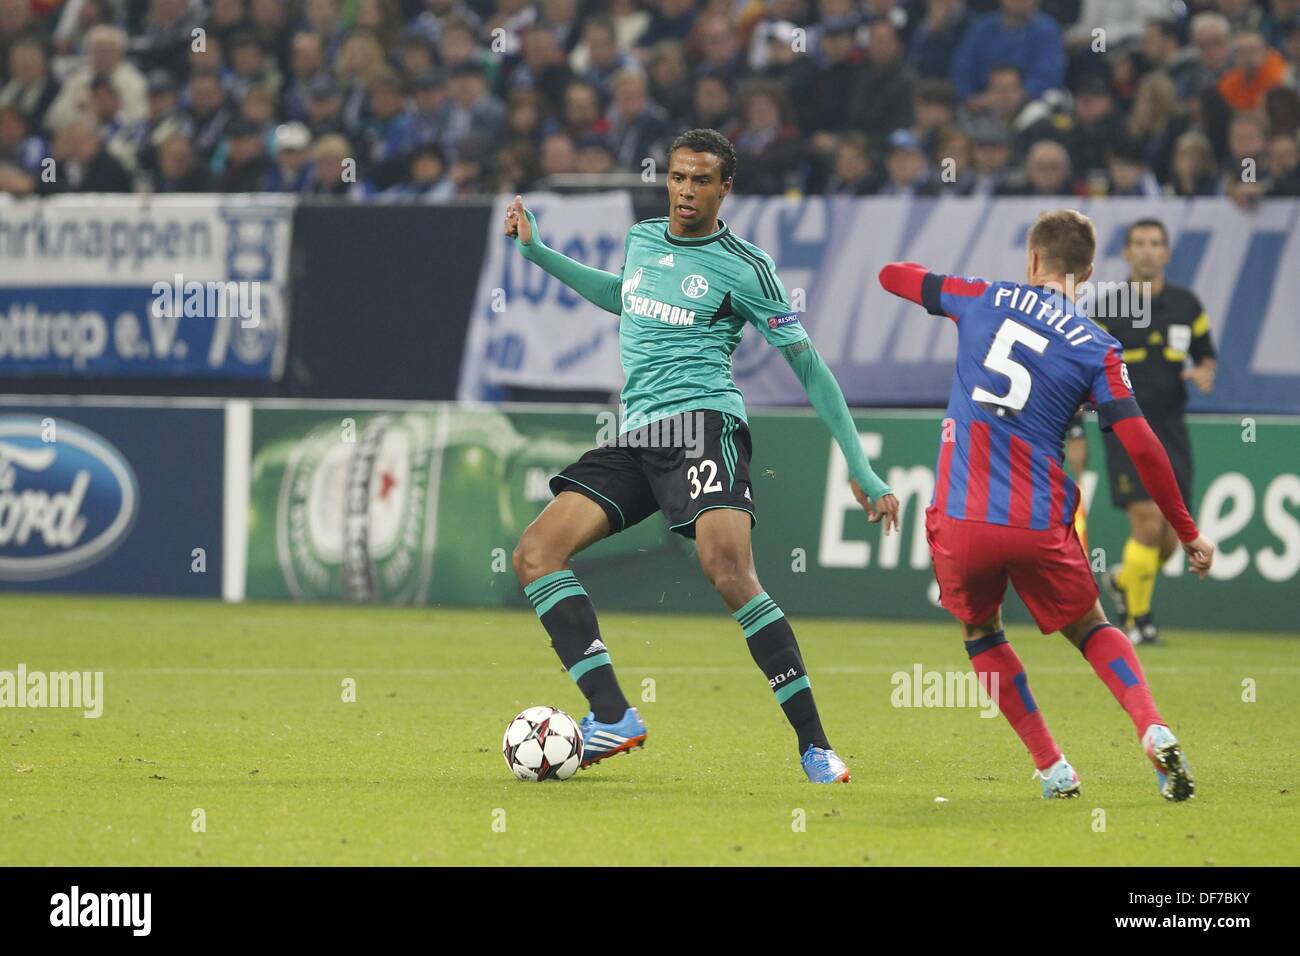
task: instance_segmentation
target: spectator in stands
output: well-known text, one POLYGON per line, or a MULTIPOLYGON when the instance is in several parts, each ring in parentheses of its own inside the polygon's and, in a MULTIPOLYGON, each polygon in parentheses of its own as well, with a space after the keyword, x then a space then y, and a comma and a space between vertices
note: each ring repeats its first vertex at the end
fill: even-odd
POLYGON ((1262 10, 1256 6, 1254 0, 1217 0, 1217 7, 1225 17, 1234 33, 1245 30, 1257 31, 1262 20, 1262 10))
POLYGON ((1227 18, 1216 12, 1206 11, 1193 16, 1190 26, 1190 35, 1197 52, 1197 64, 1190 72, 1187 94, 1194 98, 1200 126, 1210 139, 1217 153, 1221 154, 1226 150, 1227 127, 1232 111, 1218 89, 1219 78, 1231 67, 1230 27, 1227 18))
POLYGON ((796 126, 792 122, 793 110, 787 95, 779 85, 765 80, 751 80, 744 85, 740 93, 742 125, 734 138, 740 172, 737 176, 735 188, 738 192, 763 195, 779 195, 799 185, 804 148, 796 126))
MULTIPOLYGON (((116 10, 114 5, 117 0, 67 0, 58 13, 52 36, 52 48, 54 71, 57 75, 64 64, 85 52, 85 43, 88 32, 98 25, 115 25, 116 10)), ((28 12, 29 6, 18 1, 11 6, 28 12)), ((3 39, 4 27, 0 24, 0 49, 4 46, 3 39)))
POLYGON ((1269 195, 1275 197, 1300 197, 1300 138, 1294 132, 1274 135, 1270 141, 1268 155, 1271 186, 1269 195))
POLYGON ((1195 50, 1183 48, 1178 24, 1168 19, 1155 19, 1148 22, 1144 30, 1141 45, 1142 59, 1147 69, 1154 71, 1163 71, 1168 74, 1182 94, 1186 92, 1187 72, 1196 63, 1195 50))
MULTIPOLYGON (((158 68, 179 76, 186 70, 190 48, 196 38, 193 32, 199 23, 188 0, 150 0, 142 32, 131 38, 127 47, 134 63, 147 73, 158 68)), ((219 42, 226 38, 214 29, 207 32, 217 36, 219 42)), ((198 42, 206 42, 207 36, 198 36, 198 42)), ((215 9, 222 9, 223 4, 217 4, 215 9)))
POLYGON ((523 56, 509 75, 509 89, 530 88, 538 90, 552 109, 557 109, 563 101, 565 88, 574 78, 564 51, 555 34, 549 27, 539 24, 526 30, 523 35, 523 56))
POLYGON ((413 101, 408 128, 408 143, 411 148, 429 143, 442 144, 447 137, 450 120, 450 112, 446 80, 442 71, 432 70, 415 76, 413 82, 413 101))
POLYGON ((267 192, 284 193, 298 193, 304 191, 311 173, 311 154, 312 136, 306 125, 295 121, 278 126, 274 135, 275 160, 268 172, 263 187, 267 192))
POLYGON ((90 118, 97 136, 110 156, 117 160, 129 174, 134 173, 136 162, 136 144, 141 123, 127 124, 121 118, 121 98, 110 80, 104 77, 96 77, 91 83, 91 101, 90 118))
POLYGON ((225 162, 218 184, 219 191, 226 193, 243 193, 260 191, 272 167, 266 148, 265 132, 262 128, 242 118, 237 118, 231 122, 227 130, 225 162))
POLYGON ((1183 197, 1208 196, 1218 194, 1218 175, 1213 148, 1209 138, 1199 131, 1191 130, 1179 136, 1175 142, 1171 162, 1171 174, 1170 191, 1172 195, 1183 197))
MULTIPOLYGON (((209 12, 207 21, 203 25, 208 35, 216 35, 224 48, 229 48, 232 36, 243 27, 247 18, 247 11, 245 7, 245 0, 212 0, 207 4, 209 12)), ((181 7, 192 7, 201 5, 191 3, 187 0, 181 0, 181 7)), ((186 37, 185 45, 187 46, 190 38, 186 37)))
POLYGON ((609 114, 610 123, 607 138, 618 164, 629 169, 641 169, 644 159, 650 158, 661 164, 666 160, 665 149, 671 131, 666 112, 649 98, 647 79, 642 71, 629 69, 620 74, 614 81, 614 96, 609 114))
POLYGON ((7 61, 10 48, 18 38, 28 35, 33 31, 34 23, 30 4, 21 0, 0 0, 0 62, 7 61))
POLYGON ((544 137, 541 150, 541 166, 540 173, 544 180, 548 176, 576 173, 577 165, 576 150, 573 139, 565 132, 557 131, 544 137))
POLYGON ((1117 111, 1107 80, 1100 76, 1088 75, 1081 80, 1075 96, 1074 126, 1065 137, 1065 144, 1072 158, 1075 170, 1083 178, 1100 177, 1106 168, 1108 154, 1125 136, 1123 119, 1117 111))
POLYGON ((1160 185, 1152 170, 1147 166, 1141 145, 1122 139, 1109 149, 1106 160, 1106 195, 1113 196, 1155 198, 1161 195, 1160 185))
POLYGON ((1065 147, 1053 140, 1044 140, 1034 143, 1027 154, 1023 175, 1010 177, 998 191, 998 195, 1035 196, 1066 196, 1077 194, 1070 156, 1065 147))
POLYGON ((422 35, 429 44, 437 45, 443 40, 447 23, 451 20, 458 20, 469 26, 472 31, 477 31, 482 25, 482 20, 464 0, 423 0, 425 9, 410 22, 410 29, 422 35))
POLYGON ((699 128, 715 129, 734 142, 739 130, 739 121, 736 117, 730 87, 719 77, 705 74, 696 78, 691 111, 677 125, 677 132, 699 128))
POLYGON ((499 65, 501 58, 490 53, 481 46, 473 28, 463 21, 454 20, 444 23, 443 36, 439 49, 443 67, 451 76, 457 67, 466 63, 474 63, 481 67, 488 82, 489 91, 496 87, 499 65))
POLYGON ((208 192, 213 190, 214 184, 208 171, 200 164, 187 135, 178 129, 174 129, 163 137, 157 148, 157 166, 152 175, 152 188, 158 193, 177 193, 208 192))
POLYGON ((548 120, 544 101, 535 90, 521 89, 512 92, 506 101, 506 115, 504 133, 508 146, 523 146, 535 152, 540 146, 541 139, 548 125, 555 125, 548 120))
POLYGON ((410 117, 407 111, 404 83, 395 72, 386 67, 376 74, 370 85, 368 111, 359 131, 359 148, 364 159, 368 178, 378 190, 385 190, 399 181, 409 167, 407 152, 410 144, 410 117))
POLYGON ((578 173, 591 175, 606 174, 616 171, 616 161, 608 143, 604 138, 597 135, 591 135, 577 143, 576 167, 578 173))
POLYGON ((694 60, 700 73, 717 76, 727 83, 734 85, 745 78, 748 72, 745 55, 736 26, 727 15, 720 13, 705 13, 699 19, 685 47, 694 53, 694 60))
MULTIPOLYGON (((592 133, 604 134, 608 131, 609 123, 603 114, 599 92, 593 84, 585 81, 575 81, 570 83, 565 92, 562 115, 562 125, 566 133, 576 141, 592 133)), ((536 94, 540 98, 540 93, 530 91, 536 94)))
POLYGON ((168 135, 178 131, 189 136, 189 120, 180 110, 178 88, 172 76, 162 69, 150 73, 147 81, 148 99, 148 115, 144 123, 137 126, 135 144, 136 154, 134 166, 136 171, 148 178, 156 171, 158 158, 157 153, 159 146, 168 135))
POLYGON ((209 71, 218 75, 224 88, 226 83, 231 79, 232 73, 226 60, 224 43, 219 35, 213 34, 206 37, 203 43, 190 46, 188 52, 188 65, 187 72, 191 75, 197 71, 209 71))
POLYGON ((636 62, 629 52, 619 47, 614 20, 606 14, 601 13, 589 17, 583 29, 582 57, 577 57, 577 50, 570 60, 576 75, 598 88, 604 97, 612 96, 612 82, 615 75, 624 69, 635 66, 636 62))
POLYGON ((225 128, 233 117, 217 73, 211 69, 193 72, 190 80, 188 116, 191 126, 191 134, 196 154, 206 166, 225 134, 225 128))
POLYGON ((409 77, 414 77, 435 71, 438 67, 438 61, 435 55, 433 46, 421 35, 412 31, 406 31, 397 42, 393 59, 400 72, 409 77))
POLYGON ((1293 25, 1300 24, 1300 0, 1270 0, 1269 7, 1258 26, 1269 45, 1281 51, 1285 50, 1287 29, 1293 25))
POLYGON ((1081 0, 1078 18, 1065 34, 1067 47, 1073 55, 1089 52, 1104 53, 1112 51, 1142 36, 1148 23, 1170 15, 1169 0, 1081 0))
POLYGON ((1217 85, 1218 92, 1232 109, 1240 111, 1256 110, 1263 106, 1265 95, 1272 89, 1293 80, 1285 61, 1279 52, 1269 47, 1261 34, 1253 30, 1244 30, 1233 37, 1233 66, 1220 76, 1217 85))
POLYGON ((973 144, 971 138, 966 132, 955 126, 946 126, 937 132, 933 153, 938 162, 938 169, 934 178, 937 192, 942 195, 963 196, 970 195, 975 185, 973 154, 973 144))
POLYGON ((695 20, 694 0, 651 0, 652 12, 648 23, 635 42, 638 53, 647 53, 655 44, 664 39, 674 39, 685 42, 691 31, 695 20))
POLYGON ((308 195, 360 198, 372 194, 374 190, 369 181, 362 177, 358 168, 356 152, 346 138, 339 134, 328 134, 318 138, 314 144, 312 154, 313 159, 303 192, 308 195))
POLYGON ((267 90, 261 87, 252 87, 239 105, 238 115, 264 129, 271 129, 275 124, 278 117, 276 101, 267 90))
POLYGON ((498 151, 495 163, 494 178, 491 187, 493 192, 513 194, 523 193, 531 190, 538 177, 537 166, 538 145, 521 141, 512 141, 498 151))
POLYGON ((305 120, 315 139, 332 133, 343 134, 348 131, 343 112, 343 92, 331 77, 327 75, 318 78, 308 91, 305 120))
POLYGON ((282 76, 289 74, 292 58, 292 42, 293 36, 288 25, 289 5, 279 0, 249 0, 251 25, 261 45, 273 59, 282 76))
POLYGON ((242 29, 232 33, 228 45, 233 74, 228 93, 239 103, 254 88, 265 90, 272 98, 278 100, 283 79, 278 69, 262 48, 255 32, 250 29, 242 29))
POLYGON ((934 154, 941 133, 954 125, 958 103, 955 91, 946 80, 929 78, 917 82, 913 108, 914 122, 911 129, 927 153, 934 154))
POLYGON ((426 143, 415 150, 409 157, 408 168, 404 177, 387 190, 388 195, 420 199, 426 201, 443 201, 455 195, 456 185, 448 175, 445 153, 434 143, 426 143))
POLYGON ((1179 100, 1174 82, 1165 72, 1153 71, 1146 74, 1139 83, 1133 107, 1126 122, 1126 136, 1139 144, 1146 162, 1161 182, 1168 181, 1174 143, 1180 135, 1189 128, 1189 120, 1179 100))
POLYGON ((567 60, 567 55, 577 44, 580 38, 578 27, 578 0, 538 0, 539 14, 534 26, 542 28, 552 35, 558 47, 567 60))
POLYGON ((384 50, 374 36, 364 33, 354 33, 347 38, 341 46, 334 74, 342 96, 341 113, 343 127, 350 131, 359 129, 365 118, 371 87, 378 74, 388 70, 384 50))
POLYGON ((330 78, 325 57, 323 40, 314 33, 301 32, 294 35, 291 42, 291 56, 290 77, 283 101, 283 113, 289 120, 307 121, 310 92, 311 88, 330 78))
POLYGON ((461 139, 471 134, 476 134, 490 140, 496 138, 503 128, 505 108, 501 101, 489 93, 486 74, 482 66, 476 62, 463 62, 453 69, 450 80, 450 110, 448 126, 447 142, 443 144, 454 152, 461 139))
POLYGON ((305 0, 303 29, 309 30, 321 37, 328 61, 334 61, 347 35, 347 30, 342 21, 340 0, 305 0))
POLYGON ((860 75, 856 86, 849 94, 846 119, 851 128, 862 130, 879 143, 895 130, 912 125, 915 76, 904 61, 902 44, 896 29, 887 19, 871 23, 866 54, 866 68, 860 75))
POLYGON ((838 16, 822 20, 818 26, 816 47, 813 56, 814 69, 797 83, 791 91, 793 99, 800 105, 797 120, 804 132, 824 138, 820 145, 813 143, 819 152, 829 153, 838 147, 834 131, 848 128, 847 115, 848 103, 844 92, 853 88, 862 69, 863 56, 855 41, 856 19, 851 16, 838 16))
POLYGON ((838 136, 834 152, 833 172, 827 181, 825 191, 827 195, 862 196, 876 193, 879 183, 872 159, 870 143, 865 134, 858 132, 848 132, 838 136))
POLYGON ((766 50, 760 64, 752 72, 753 76, 777 82, 787 90, 803 85, 816 67, 802 46, 806 41, 806 36, 800 34, 795 24, 786 20, 771 24, 767 35, 766 50))
POLYGON ((997 124, 985 122, 980 124, 972 131, 973 151, 973 174, 970 195, 988 196, 1000 193, 1013 170, 1012 160, 1013 156, 1012 138, 1009 132, 997 124))
POLYGON ((911 36, 907 55, 908 63, 920 76, 948 80, 951 76, 951 70, 956 51, 969 21, 963 0, 925 0, 926 15, 911 36))
POLYGON ((47 111, 58 95, 60 86, 50 73, 45 44, 37 35, 25 35, 11 44, 8 53, 8 80, 0 89, 0 107, 13 106, 22 112, 29 129, 41 129, 47 111))
POLYGON ((1228 131, 1228 154, 1220 181, 1220 191, 1242 207, 1249 207, 1268 193, 1269 186, 1267 179, 1267 148, 1269 133, 1266 119, 1256 113, 1238 113, 1231 120, 1228 131))
POLYGON ((933 180, 929 162, 918 140, 908 129, 898 129, 889 136, 885 161, 886 179, 879 192, 887 196, 933 196, 939 194, 938 183, 933 180))
POLYGON ((90 123, 77 118, 63 127, 53 136, 52 157, 55 161, 55 175, 50 182, 43 178, 34 186, 37 192, 43 194, 74 192, 129 192, 132 187, 131 177, 125 168, 107 152, 101 139, 90 123))
POLYGON ((356 6, 355 27, 376 37, 384 48, 391 48, 401 28, 403 19, 396 0, 357 0, 356 6))
POLYGON ((652 49, 648 72, 650 81, 650 93, 652 100, 662 106, 669 118, 683 116, 690 110, 692 93, 689 67, 686 59, 684 46, 677 41, 663 40, 652 49))
POLYGON ((122 30, 114 26, 100 26, 89 30, 86 41, 88 52, 65 79, 60 92, 49 108, 46 117, 47 129, 61 129, 75 119, 86 120, 89 110, 89 94, 91 82, 96 75, 110 78, 122 98, 123 119, 129 123, 143 120, 146 115, 147 84, 141 71, 125 57, 126 37, 122 30))
POLYGON ((39 176, 43 162, 49 155, 49 143, 30 123, 26 114, 16 104, 0 105, 0 167, 8 166, 31 176, 39 176))
POLYGON ((450 167, 448 175, 455 187, 455 195, 461 196, 483 195, 496 176, 491 166, 492 140, 482 134, 475 133, 465 137, 458 146, 456 155, 450 167))
POLYGON ((1038 11, 1038 0, 1000 0, 1000 11, 975 18, 962 38, 953 60, 951 78, 960 96, 975 108, 981 108, 991 68, 998 63, 1010 63, 1019 69, 1027 95, 1032 99, 1063 85, 1065 74, 1065 54, 1059 26, 1052 18, 1038 11))

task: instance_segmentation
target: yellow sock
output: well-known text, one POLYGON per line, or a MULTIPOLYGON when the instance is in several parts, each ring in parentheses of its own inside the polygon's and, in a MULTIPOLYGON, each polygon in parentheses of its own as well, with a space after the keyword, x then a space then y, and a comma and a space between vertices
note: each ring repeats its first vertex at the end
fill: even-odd
POLYGON ((1159 547, 1144 546, 1131 537, 1125 544, 1123 555, 1123 565, 1116 582, 1124 590, 1129 616, 1136 618, 1149 613, 1160 564, 1159 547))

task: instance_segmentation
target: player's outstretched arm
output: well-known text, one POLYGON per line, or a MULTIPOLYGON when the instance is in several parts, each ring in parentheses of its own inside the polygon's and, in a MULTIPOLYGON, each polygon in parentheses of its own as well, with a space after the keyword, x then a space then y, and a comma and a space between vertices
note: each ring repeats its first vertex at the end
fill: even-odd
POLYGON ((1142 483, 1176 532, 1188 557, 1191 568, 1203 579, 1211 567, 1215 546, 1202 537, 1187 509, 1166 452, 1144 416, 1139 415, 1114 422, 1112 429, 1134 463, 1142 483))
POLYGON ((925 267, 913 262, 897 262, 884 265, 879 274, 879 282, 890 293, 918 304, 923 304, 923 289, 925 280, 929 272, 925 267))
POLYGON ((515 239, 517 248, 526 259, 536 264, 597 306, 616 315, 622 313, 621 279, 620 275, 589 267, 548 247, 542 242, 533 213, 524 207, 521 197, 516 196, 508 208, 504 225, 504 234, 515 239))
POLYGON ((781 351, 799 379, 815 410, 828 427, 847 461, 855 497, 869 515, 869 520, 874 523, 885 520, 885 535, 899 528, 898 502, 886 483, 877 476, 862 449, 856 428, 839 385, 810 340, 805 339, 781 347, 781 351))

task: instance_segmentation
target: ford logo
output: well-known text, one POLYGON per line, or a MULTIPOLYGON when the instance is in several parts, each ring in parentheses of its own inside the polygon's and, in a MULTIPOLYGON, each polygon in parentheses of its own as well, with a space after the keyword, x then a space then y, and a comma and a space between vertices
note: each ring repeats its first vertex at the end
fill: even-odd
POLYGON ((137 517, 139 496, 136 477, 122 454, 102 437, 66 421, 25 416, 0 416, 0 580, 31 581, 70 575, 103 559, 125 540, 137 517))

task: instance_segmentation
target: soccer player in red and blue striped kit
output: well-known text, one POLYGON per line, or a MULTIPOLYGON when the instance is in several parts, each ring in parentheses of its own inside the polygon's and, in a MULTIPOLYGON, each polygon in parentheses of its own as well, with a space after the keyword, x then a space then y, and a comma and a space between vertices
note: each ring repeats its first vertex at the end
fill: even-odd
POLYGON ((1096 245, 1093 223, 1075 210, 1059 210, 1041 215, 1028 232, 1027 283, 943 276, 914 263, 889 263, 879 275, 887 290, 957 323, 959 341, 955 375, 941 437, 934 496, 926 515, 926 529, 942 605, 960 621, 974 670, 1032 756, 1046 797, 1077 797, 1080 779, 1054 740, 1030 690, 1022 664, 1004 635, 1000 609, 1009 579, 1044 634, 1059 631, 1076 646, 1130 716, 1167 800, 1186 800, 1194 794, 1194 782, 1179 744, 1160 714, 1128 636, 1106 620, 1089 563, 1073 525, 1080 491, 1061 466, 1064 439, 1072 416, 1084 401, 1094 404, 1103 430, 1113 430, 1135 463, 1143 483, 1177 533, 1194 572, 1205 578, 1215 547, 1201 537, 1185 505, 1169 460, 1136 403, 1118 342, 1074 306, 1074 290, 1091 277, 1096 245))

